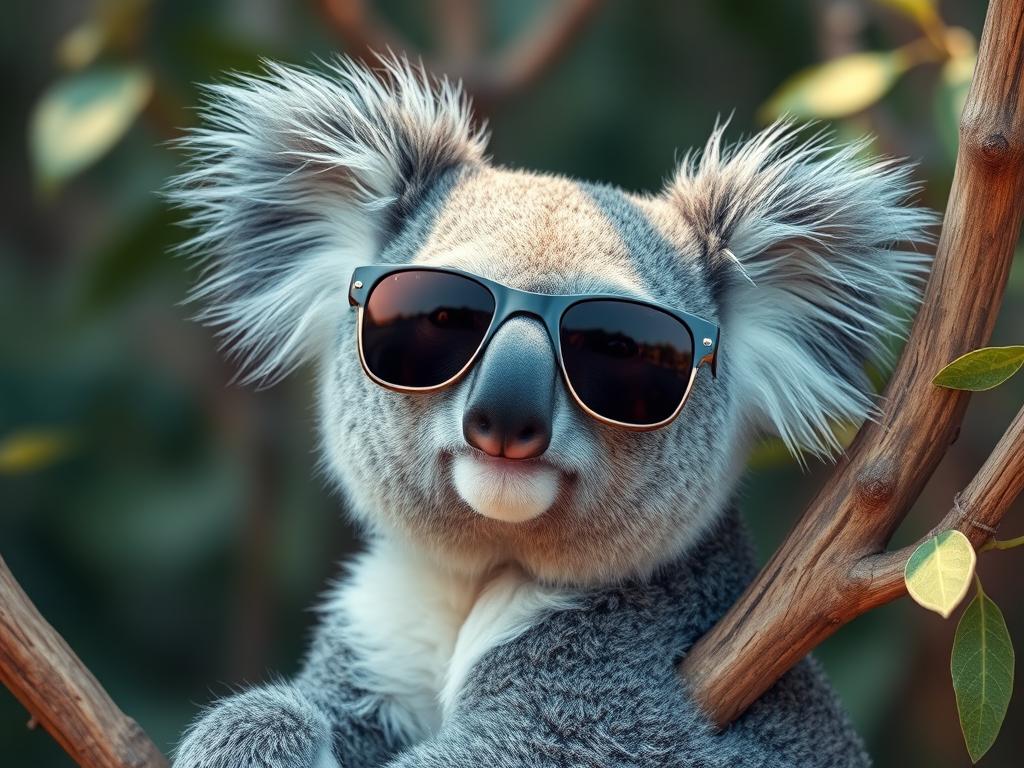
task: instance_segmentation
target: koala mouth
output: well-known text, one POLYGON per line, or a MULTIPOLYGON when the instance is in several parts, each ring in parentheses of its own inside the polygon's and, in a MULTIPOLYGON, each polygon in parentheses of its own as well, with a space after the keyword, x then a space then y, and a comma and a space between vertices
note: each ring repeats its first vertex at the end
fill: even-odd
POLYGON ((543 460, 511 460, 474 454, 456 454, 451 466, 452 478, 456 491, 471 508, 482 516, 509 523, 522 523, 546 513, 557 498, 561 483, 559 470, 543 460))

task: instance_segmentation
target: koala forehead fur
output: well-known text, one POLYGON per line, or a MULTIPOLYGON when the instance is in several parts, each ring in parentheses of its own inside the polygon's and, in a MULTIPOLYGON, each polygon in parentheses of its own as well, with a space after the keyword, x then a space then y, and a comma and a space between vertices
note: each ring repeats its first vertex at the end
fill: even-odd
POLYGON ((485 137, 472 126, 468 106, 456 86, 433 82, 401 60, 388 59, 380 77, 344 61, 321 73, 270 65, 267 74, 213 87, 205 111, 206 125, 182 141, 195 163, 171 189, 199 231, 186 247, 204 257, 206 270, 196 295, 257 380, 273 380, 307 359, 317 362, 324 462, 355 515, 371 532, 409 541, 457 572, 476 573, 509 562, 548 582, 587 584, 643 575, 685 552, 718 518, 733 491, 751 441, 762 432, 778 433, 794 453, 829 455, 838 448, 832 426, 869 414, 870 390, 862 365, 881 354, 915 298, 929 261, 913 245, 927 242, 933 214, 905 203, 910 192, 907 167, 862 158, 863 144, 832 146, 822 137, 801 143, 793 126, 777 124, 741 144, 727 148, 717 127, 703 152, 686 158, 660 195, 635 195, 604 185, 495 167, 484 156, 485 137), (722 344, 717 380, 702 368, 680 417, 663 429, 626 432, 591 420, 568 396, 542 324, 532 317, 516 316, 500 328, 470 373, 453 386, 431 394, 400 394, 380 388, 362 373, 356 350, 356 316, 345 300, 353 267, 382 262, 458 267, 524 290, 546 293, 614 293, 662 302, 721 324, 722 344), (492 356, 540 347, 553 362, 528 386, 554 389, 550 444, 542 457, 521 462, 488 459, 466 442, 461 428, 468 395, 492 356))

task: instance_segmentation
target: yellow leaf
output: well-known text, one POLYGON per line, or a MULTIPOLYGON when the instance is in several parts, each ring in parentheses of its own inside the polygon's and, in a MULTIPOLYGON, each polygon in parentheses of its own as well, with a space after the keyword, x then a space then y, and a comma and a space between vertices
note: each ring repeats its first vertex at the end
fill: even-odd
POLYGON ((976 562, 975 550, 965 535, 955 530, 947 530, 922 543, 909 558, 905 568, 904 578, 909 594, 918 604, 947 618, 961 601, 969 589, 976 562))
POLYGON ((72 70, 82 69, 95 61, 101 52, 105 43, 104 31, 101 25, 94 22, 86 22, 71 30, 59 43, 57 49, 57 59, 66 68, 72 70))
POLYGON ((907 57, 899 51, 857 53, 841 57, 798 73, 782 84, 761 109, 761 116, 766 122, 782 114, 811 118, 839 118, 859 112, 876 102, 889 90, 908 65, 907 57))
POLYGON ((879 4, 891 7, 901 12, 915 21, 924 29, 928 29, 937 24, 941 24, 941 20, 938 14, 934 0, 876 0, 879 4))
POLYGON ((946 30, 946 47, 949 52, 949 57, 941 66, 941 77, 937 85, 933 107, 935 129, 950 159, 955 158, 959 142, 959 125, 971 84, 977 57, 976 43, 972 34, 961 28, 953 27, 946 30))
POLYGON ((60 80, 47 91, 36 106, 30 124, 30 146, 37 175, 44 186, 55 186, 88 166, 108 151, 128 129, 149 99, 152 89, 151 79, 147 71, 135 65, 97 68, 80 72, 60 80))
POLYGON ((0 474, 15 474, 29 472, 46 467, 64 456, 70 450, 72 442, 69 436, 62 432, 47 430, 29 430, 9 435, 0 442, 0 474))
POLYGON ((944 33, 944 45, 948 53, 949 59, 958 61, 961 67, 968 67, 965 79, 969 80, 973 71, 973 67, 977 57, 977 42, 973 34, 968 30, 961 27, 948 27, 944 33))
MULTIPOLYGON (((773 468, 789 464, 795 461, 803 465, 803 460, 794 457, 781 439, 777 437, 770 437, 756 445, 748 458, 748 468, 757 470, 773 468)), ((840 422, 829 425, 839 444, 844 450, 849 447, 859 430, 859 426, 848 422, 840 422)))

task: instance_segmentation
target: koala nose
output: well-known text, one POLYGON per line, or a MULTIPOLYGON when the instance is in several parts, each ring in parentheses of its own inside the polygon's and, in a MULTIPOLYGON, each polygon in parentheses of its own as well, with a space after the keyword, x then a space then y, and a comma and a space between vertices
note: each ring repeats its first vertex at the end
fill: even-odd
POLYGON ((463 416, 463 434, 469 444, 491 456, 512 459, 526 459, 540 456, 548 448, 551 438, 554 404, 555 358, 545 331, 539 323, 518 316, 509 320, 492 339, 477 366, 463 416))

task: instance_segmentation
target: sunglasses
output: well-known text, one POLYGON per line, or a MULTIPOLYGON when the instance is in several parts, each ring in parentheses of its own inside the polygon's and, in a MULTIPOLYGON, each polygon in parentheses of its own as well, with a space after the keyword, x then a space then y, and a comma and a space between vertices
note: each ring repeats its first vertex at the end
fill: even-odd
POLYGON ((546 326, 570 395, 587 414, 601 422, 630 430, 652 430, 666 425, 679 415, 701 364, 709 363, 714 376, 720 328, 707 320, 671 307, 612 294, 554 295, 522 291, 458 269, 414 266, 374 265, 355 269, 349 291, 350 304, 358 308, 358 352, 363 369, 374 382, 391 390, 407 393, 433 392, 453 384, 468 372, 499 327, 513 315, 533 315, 546 326))

